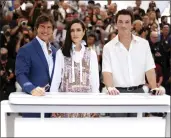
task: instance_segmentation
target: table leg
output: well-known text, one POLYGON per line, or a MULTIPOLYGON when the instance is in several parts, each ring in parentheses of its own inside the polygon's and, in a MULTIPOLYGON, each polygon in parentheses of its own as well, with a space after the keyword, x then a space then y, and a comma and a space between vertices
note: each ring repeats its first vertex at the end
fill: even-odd
POLYGON ((7 113, 5 111, 4 112, 2 108, 1 111, 1 137, 7 137, 7 113))
POLYGON ((19 116, 18 113, 10 113, 10 116, 6 116, 8 117, 7 122, 7 137, 14 137, 15 135, 14 134, 15 128, 14 130, 15 124, 15 118, 19 116))
POLYGON ((170 137, 170 113, 171 112, 167 113, 166 117, 166 121, 165 132, 165 137, 170 137))

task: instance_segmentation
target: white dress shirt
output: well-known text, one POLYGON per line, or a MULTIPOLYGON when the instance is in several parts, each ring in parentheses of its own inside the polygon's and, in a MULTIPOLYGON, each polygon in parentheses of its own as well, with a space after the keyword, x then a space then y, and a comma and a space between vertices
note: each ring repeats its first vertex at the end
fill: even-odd
POLYGON ((115 87, 124 87, 137 86, 143 84, 145 84, 145 72, 146 72, 151 69, 155 68, 154 60, 153 59, 148 41, 137 36, 132 35, 133 37, 132 41, 131 42, 129 50, 127 50, 124 46, 118 39, 118 34, 117 36, 105 45, 103 51, 102 71, 103 72, 108 72, 112 73, 113 79, 113 83, 115 87))
MULTIPOLYGON (((60 85, 63 74, 63 72, 62 72, 64 68, 64 57, 61 50, 59 49, 56 54, 56 59, 55 64, 54 73, 51 85, 50 92, 58 92, 59 86, 60 85)), ((91 49, 90 66, 90 84, 92 88, 92 92, 99 92, 99 76, 98 65, 97 56, 94 50, 91 49)), ((78 63, 79 61, 80 63, 80 57, 83 57, 84 52, 85 48, 84 44, 83 46, 82 44, 82 48, 79 52, 77 51, 73 51, 73 54, 71 56, 74 61, 78 63)))
POLYGON ((53 67, 54 62, 53 64, 53 59, 52 52, 50 43, 49 42, 49 46, 47 51, 47 46, 45 42, 41 40, 37 35, 36 38, 40 44, 44 54, 47 62, 48 64, 49 71, 49 75, 51 78, 53 67), (51 51, 51 52, 49 55, 48 50, 51 51))

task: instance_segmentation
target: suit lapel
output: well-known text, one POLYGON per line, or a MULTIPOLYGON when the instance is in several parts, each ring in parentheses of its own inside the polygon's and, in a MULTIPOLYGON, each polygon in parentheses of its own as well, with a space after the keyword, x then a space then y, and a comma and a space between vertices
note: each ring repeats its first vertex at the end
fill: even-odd
POLYGON ((34 38, 32 42, 33 42, 34 47, 38 54, 46 69, 47 69, 48 74, 49 76, 49 69, 48 64, 43 51, 41 47, 41 46, 36 38, 34 38))
POLYGON ((56 55, 56 50, 52 45, 52 50, 53 62, 53 68, 51 76, 51 82, 53 77, 55 65, 56 55))
POLYGON ((53 61, 55 65, 56 55, 56 50, 52 45, 52 51, 53 61))

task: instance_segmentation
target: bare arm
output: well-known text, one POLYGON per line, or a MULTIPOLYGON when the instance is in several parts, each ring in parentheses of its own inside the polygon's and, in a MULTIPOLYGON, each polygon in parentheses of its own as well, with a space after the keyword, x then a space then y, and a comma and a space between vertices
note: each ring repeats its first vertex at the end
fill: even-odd
POLYGON ((34 11, 37 6, 37 1, 35 1, 35 2, 32 9, 31 10, 29 14, 29 16, 32 22, 32 19, 34 11))
POLYGON ((157 82, 158 87, 161 86, 161 85, 163 81, 163 76, 162 76, 160 77, 159 78, 159 82, 157 82))
POLYGON ((112 95, 116 95, 120 93, 114 86, 112 71, 111 62, 110 56, 109 49, 106 48, 108 47, 104 47, 103 52, 102 68, 103 76, 104 83, 107 88, 108 92, 108 94, 112 95))
POLYGON ((23 39, 23 35, 20 31, 19 34, 19 40, 17 42, 15 50, 17 54, 18 52, 19 48, 20 50, 21 44, 21 40, 23 39))
POLYGON ((152 90, 153 89, 157 87, 156 84, 156 74, 154 69, 151 69, 147 71, 146 74, 148 82, 152 90))
POLYGON ((103 72, 103 75, 104 83, 107 88, 110 87, 114 87, 113 82, 112 73, 108 72, 103 72))
POLYGON ((18 31, 19 27, 19 26, 18 24, 15 28, 11 29, 11 30, 10 34, 13 35, 18 31))

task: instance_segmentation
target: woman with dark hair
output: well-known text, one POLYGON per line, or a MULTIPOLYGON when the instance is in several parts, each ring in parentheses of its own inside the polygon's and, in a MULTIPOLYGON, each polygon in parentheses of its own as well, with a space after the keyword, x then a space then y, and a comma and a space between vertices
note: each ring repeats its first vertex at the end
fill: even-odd
MULTIPOLYGON (((99 91, 99 76, 97 56, 95 52, 95 51, 90 48, 87 47, 87 42, 86 29, 84 24, 81 20, 77 19, 76 19, 71 22, 71 23, 68 27, 68 28, 65 41, 64 46, 62 50, 58 50, 56 56, 56 60, 54 72, 54 76, 52 80, 50 91, 51 92, 67 92, 92 93, 98 93, 99 91)), ((83 117, 91 116, 91 114, 57 114, 58 116, 63 117, 83 117)))

